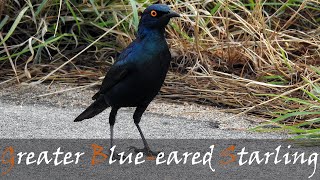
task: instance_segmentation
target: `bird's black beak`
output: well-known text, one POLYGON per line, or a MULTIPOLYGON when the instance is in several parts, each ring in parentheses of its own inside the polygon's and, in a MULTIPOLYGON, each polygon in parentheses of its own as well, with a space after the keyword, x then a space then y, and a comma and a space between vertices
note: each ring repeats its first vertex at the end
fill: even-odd
POLYGON ((179 17, 181 16, 177 13, 171 10, 170 10, 168 14, 166 16, 170 18, 175 17, 179 17))

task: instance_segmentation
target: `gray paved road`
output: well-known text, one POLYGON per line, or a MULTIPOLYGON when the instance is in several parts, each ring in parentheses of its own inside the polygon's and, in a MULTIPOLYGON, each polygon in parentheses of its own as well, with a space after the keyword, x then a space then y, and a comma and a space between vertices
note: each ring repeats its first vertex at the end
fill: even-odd
MULTIPOLYGON (((82 138, 86 139, 97 138, 109 138, 108 110, 92 119, 76 123, 72 121, 84 108, 65 108, 47 105, 32 104, 17 105, 5 103, 0 101, 0 120, 1 131, 0 129, 1 138, 77 138, 82 138)), ((254 133, 243 131, 219 129, 211 125, 215 123, 207 120, 191 120, 183 118, 176 118, 149 113, 145 113, 142 119, 141 127, 147 139, 158 139, 162 138, 175 139, 195 139, 199 138, 204 139, 213 139, 262 138, 286 138, 288 135, 280 134, 272 134, 254 133)), ((133 110, 127 109, 119 111, 115 127, 115 138, 122 138, 127 139, 131 138, 136 139, 140 138, 139 134, 133 123, 132 116, 133 110)))

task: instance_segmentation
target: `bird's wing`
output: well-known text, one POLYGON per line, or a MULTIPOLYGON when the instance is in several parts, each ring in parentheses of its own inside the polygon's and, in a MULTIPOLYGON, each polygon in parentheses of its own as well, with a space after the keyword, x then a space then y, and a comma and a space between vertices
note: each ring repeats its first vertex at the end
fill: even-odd
POLYGON ((100 90, 91 98, 95 100, 96 99, 102 94, 114 86, 127 76, 128 72, 129 72, 126 66, 121 66, 113 65, 109 70, 103 81, 100 90))
POLYGON ((133 42, 120 54, 119 58, 111 67, 107 73, 103 81, 100 90, 91 98, 94 100, 96 99, 101 95, 99 94, 103 94, 117 84, 127 76, 130 70, 129 70, 132 65, 130 62, 130 54, 134 45, 135 42, 133 42))

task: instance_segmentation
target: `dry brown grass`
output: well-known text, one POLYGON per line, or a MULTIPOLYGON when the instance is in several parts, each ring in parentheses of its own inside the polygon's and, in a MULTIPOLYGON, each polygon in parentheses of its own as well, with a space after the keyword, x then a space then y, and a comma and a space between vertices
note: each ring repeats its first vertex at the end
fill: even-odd
MULTIPOLYGON (((319 103, 307 95, 301 88, 310 92, 314 90, 314 86, 320 77, 312 67, 320 65, 320 33, 319 22, 314 21, 320 11, 313 12, 307 9, 307 4, 314 3, 319 7, 320 3, 316 1, 304 1, 298 7, 285 9, 283 13, 278 13, 279 9, 267 9, 258 4, 251 11, 246 8, 238 1, 219 1, 221 5, 217 11, 211 16, 206 10, 217 1, 206 1, 207 4, 194 2, 176 9, 183 9, 185 16, 178 23, 179 27, 187 33, 195 34, 194 41, 180 40, 181 36, 169 28, 169 33, 172 38, 170 42, 174 49, 175 63, 179 65, 174 68, 176 72, 180 70, 184 75, 171 73, 163 90, 164 96, 168 97, 183 98, 202 103, 227 105, 237 112, 247 112, 274 117, 276 112, 284 112, 301 108, 302 104, 296 101, 289 101, 289 97, 297 97, 303 100, 308 100, 315 105, 319 103), (277 81, 277 84, 269 81, 277 81), (271 80, 266 78, 271 76, 271 80)), ((179 4, 174 4, 173 7, 179 7, 179 4)), ((256 1, 263 3, 269 1, 256 1)))

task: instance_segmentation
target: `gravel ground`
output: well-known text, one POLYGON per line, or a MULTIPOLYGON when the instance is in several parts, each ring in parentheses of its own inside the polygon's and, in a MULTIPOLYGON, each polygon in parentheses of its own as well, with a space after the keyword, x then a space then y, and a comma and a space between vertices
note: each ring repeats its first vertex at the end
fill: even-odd
MULTIPOLYGON (((109 109, 91 120, 87 120, 79 123, 72 123, 73 119, 91 103, 91 97, 97 90, 97 88, 78 89, 65 91, 74 88, 69 85, 58 84, 50 85, 45 85, 41 84, 36 86, 24 85, 4 86, 0 91, 0 107, 1 127, 1 137, 6 138, 104 138, 108 137, 109 126, 107 121, 109 109), (60 93, 47 94, 58 91, 64 91, 60 93)), ((219 108, 186 103, 169 103, 159 99, 155 99, 148 108, 142 119, 141 125, 143 130, 147 133, 147 138, 286 138, 289 136, 284 133, 256 133, 248 132, 248 128, 256 126, 264 120, 255 117, 247 116, 233 117, 234 114, 225 113, 219 108)), ((134 109, 130 108, 122 108, 118 114, 115 128, 116 138, 139 138, 138 132, 135 128, 133 123, 132 116, 134 109)))

